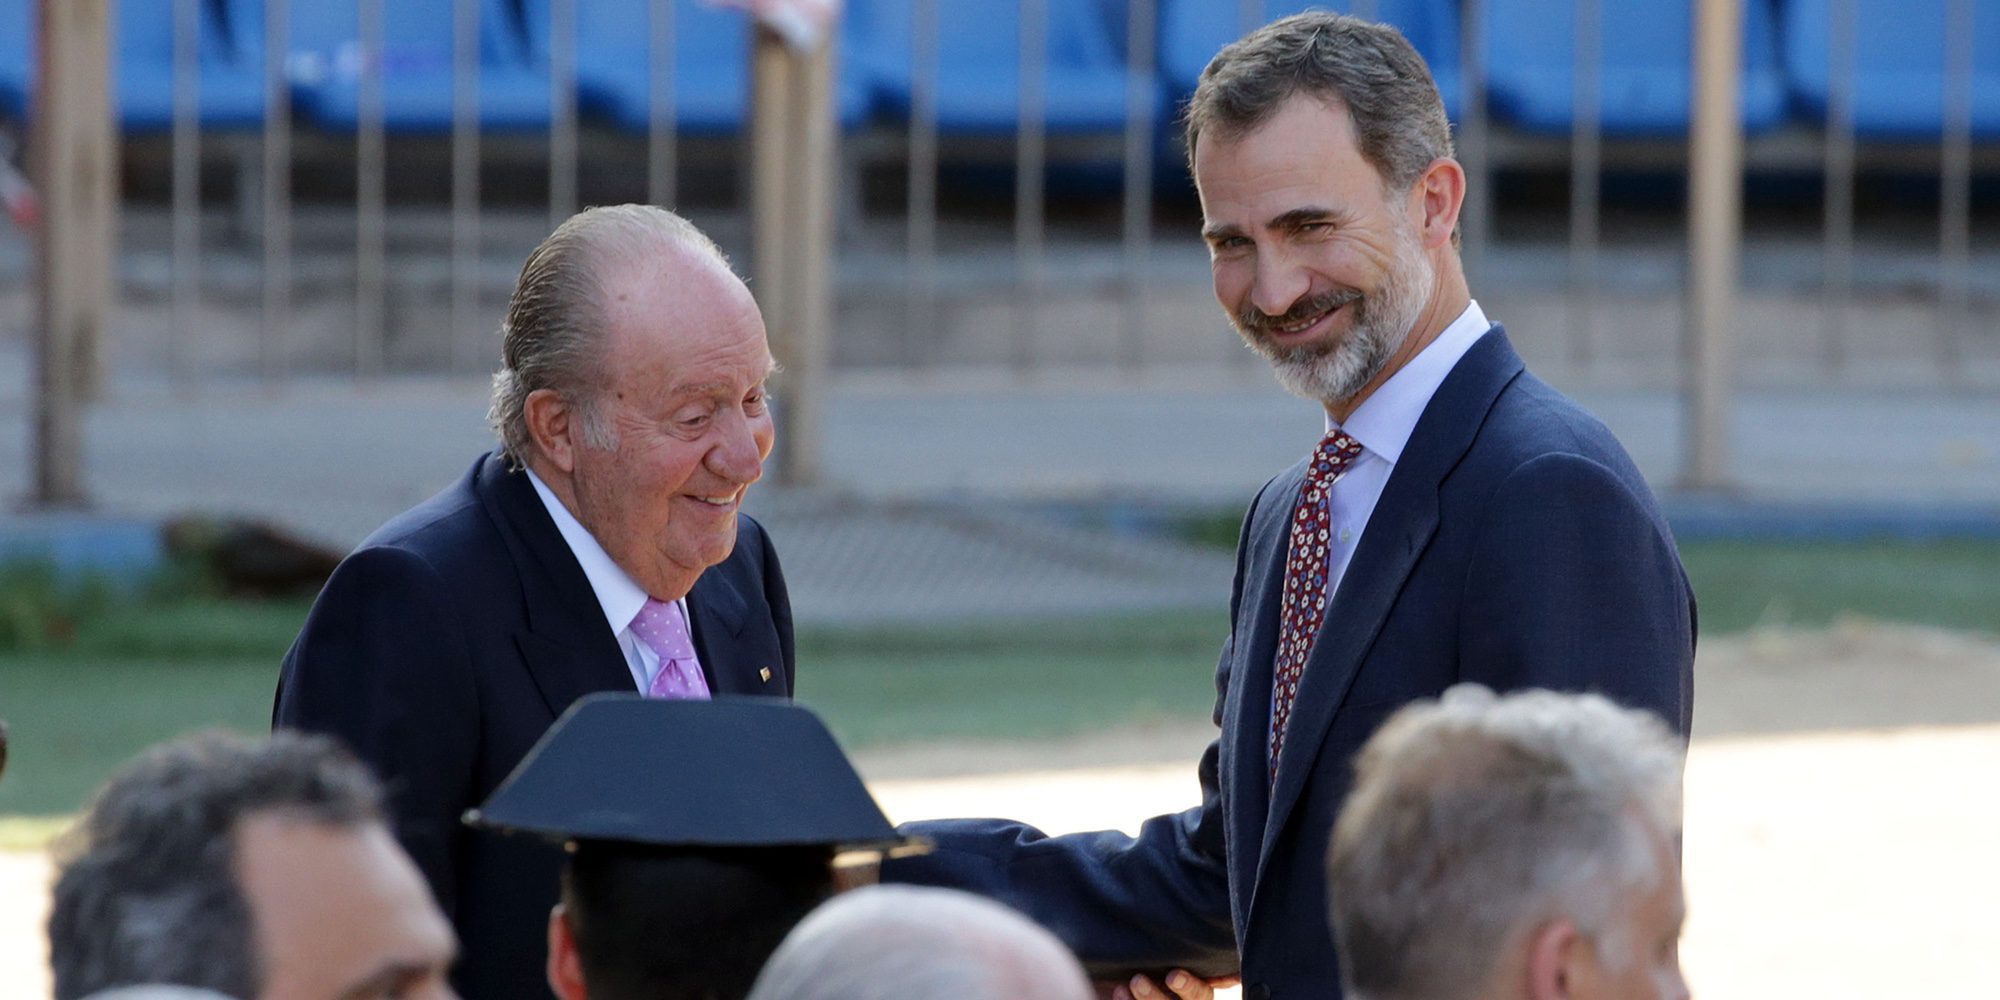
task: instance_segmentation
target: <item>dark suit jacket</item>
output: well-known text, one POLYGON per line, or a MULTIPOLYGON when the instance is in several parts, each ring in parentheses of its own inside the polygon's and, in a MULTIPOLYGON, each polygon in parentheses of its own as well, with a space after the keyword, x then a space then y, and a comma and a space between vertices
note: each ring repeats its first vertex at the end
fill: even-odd
POLYGON ((1380 722, 1398 706, 1470 680, 1501 690, 1531 687, 1596 691, 1657 713, 1685 733, 1690 721, 1695 608, 1672 538, 1649 489, 1609 431, 1529 372, 1497 326, 1475 343, 1438 388, 1393 470, 1340 585, 1305 670, 1274 784, 1267 765, 1272 677, 1289 521, 1304 478, 1304 460, 1267 483, 1248 510, 1237 556, 1229 633, 1217 672, 1219 737, 1200 761, 1201 806, 1148 821, 1136 840, 1115 832, 1049 838, 1022 823, 976 820, 913 824, 907 830, 937 839, 937 853, 886 865, 887 879, 954 885, 998 897, 1053 928, 1098 972, 1183 965, 1214 973, 1240 968, 1246 999, 1317 1000, 1341 995, 1327 915, 1324 853, 1351 779, 1351 758, 1380 722))
MULTIPOLYGON (((381 527, 341 563, 320 595, 283 665, 274 707, 274 725, 334 734, 371 765, 389 789, 395 829, 456 926, 463 956, 455 978, 467 998, 548 998, 544 969, 546 921, 557 898, 561 852, 550 845, 464 828, 460 815, 486 798, 563 710, 588 692, 636 690, 633 677, 585 575, 523 472, 513 472, 497 453, 483 456, 457 484, 381 527)), ((794 686, 792 615, 777 558, 761 526, 743 516, 732 556, 702 575, 687 598, 697 653, 713 693, 790 696, 794 686)), ((607 771, 648 766, 641 760, 604 761, 607 771)))

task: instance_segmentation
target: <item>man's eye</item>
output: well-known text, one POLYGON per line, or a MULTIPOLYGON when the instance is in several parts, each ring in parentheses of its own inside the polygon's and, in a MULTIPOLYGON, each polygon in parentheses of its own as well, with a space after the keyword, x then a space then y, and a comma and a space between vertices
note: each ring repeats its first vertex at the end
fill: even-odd
POLYGON ((760 391, 746 396, 743 403, 745 411, 753 415, 761 414, 766 409, 770 402, 770 394, 760 391))

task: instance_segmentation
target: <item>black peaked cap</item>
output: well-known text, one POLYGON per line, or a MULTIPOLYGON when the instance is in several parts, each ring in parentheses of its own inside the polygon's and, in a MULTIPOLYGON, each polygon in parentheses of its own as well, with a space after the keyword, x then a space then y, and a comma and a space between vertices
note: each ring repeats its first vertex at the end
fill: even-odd
POLYGON ((894 847, 903 843, 822 721, 810 710, 785 701, 758 697, 719 697, 712 700, 645 699, 635 694, 599 693, 580 699, 552 726, 483 805, 464 816, 469 825, 560 840, 605 840, 666 847, 770 847, 824 845, 837 848, 894 847))

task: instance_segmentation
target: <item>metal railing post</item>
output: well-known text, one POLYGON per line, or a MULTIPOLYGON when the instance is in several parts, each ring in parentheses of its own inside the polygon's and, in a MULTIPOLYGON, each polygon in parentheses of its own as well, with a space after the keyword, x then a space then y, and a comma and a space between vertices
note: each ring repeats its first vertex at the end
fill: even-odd
POLYGON ((173 13, 171 175, 172 197, 172 280, 169 367, 175 382, 185 384, 190 375, 188 355, 194 328, 193 315, 199 295, 200 240, 199 85, 198 52, 201 13, 200 0, 174 0, 173 13))
POLYGON ((1971 137, 1975 31, 1973 0, 1946 0, 1946 33, 1943 132, 1940 171, 1940 242, 1941 256, 1939 356, 1946 381, 1956 381, 1962 376, 1970 281, 1971 137))
POLYGON ((1695 99, 1690 151, 1690 281, 1688 286, 1687 331, 1693 368, 1687 391, 1687 430, 1683 485, 1700 490, 1725 490, 1732 485, 1729 456, 1735 282, 1741 242, 1742 120, 1739 104, 1743 0, 1697 0, 1694 61, 1695 99))
POLYGON ((550 69, 551 107, 549 185, 549 225, 552 229, 577 211, 577 143, 576 20, 575 0, 550 0, 550 69))
POLYGON ((1018 375, 1031 369, 1039 328, 1045 228, 1046 91, 1048 0, 1023 0, 1020 6, 1020 57, 1017 138, 1015 211, 1016 272, 1022 288, 1015 314, 1014 366, 1018 375))
POLYGON ((259 341, 259 369, 265 381, 274 383, 289 373, 285 332, 289 323, 291 274, 291 111, 285 59, 289 45, 289 0, 265 0, 265 125, 262 140, 262 317, 259 341))
POLYGON ((452 152, 452 221, 451 298, 447 362, 453 370, 464 370, 478 363, 473 349, 481 339, 473 335, 478 309, 478 273, 481 250, 480 219, 479 44, 479 0, 454 0, 452 152))
POLYGON ((1136 370, 1145 365, 1145 331, 1146 277, 1151 253, 1153 184, 1152 154, 1157 87, 1155 61, 1157 0, 1131 0, 1128 7, 1126 97, 1122 231, 1124 274, 1121 320, 1122 360, 1126 368, 1136 370))
POLYGON ((674 0, 651 0, 649 8, 648 200, 651 204, 672 210, 675 201, 677 180, 677 109, 674 82, 676 63, 674 24, 674 0))
POLYGON ((354 358, 356 374, 366 377, 381 374, 385 352, 386 159, 383 82, 384 0, 361 0, 358 6, 361 57, 358 96, 357 141, 356 258, 354 358))
POLYGON ((1576 0, 1574 11, 1573 117, 1571 133, 1568 322, 1571 363, 1581 368, 1592 362, 1600 232, 1602 0, 1576 0))

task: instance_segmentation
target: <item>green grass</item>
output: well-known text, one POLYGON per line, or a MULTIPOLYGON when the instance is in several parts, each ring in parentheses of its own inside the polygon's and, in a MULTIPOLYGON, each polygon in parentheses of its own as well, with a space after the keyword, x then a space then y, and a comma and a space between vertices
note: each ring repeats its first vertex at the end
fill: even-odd
MULTIPOLYGON (((0 787, 0 850, 41 845, 116 766, 147 745, 195 729, 218 727, 253 733, 266 731, 278 663, 306 613, 304 602, 241 602, 206 596, 170 598, 155 592, 123 600, 96 592, 55 596, 0 572, 0 614, 10 614, 15 643, 0 642, 0 712, 12 729, 11 761, 0 787)), ((1036 740, 1158 720, 1203 720, 1211 709, 1213 660, 1226 628, 1221 607, 1199 613, 881 629, 806 629, 800 636, 800 699, 820 711, 850 748, 936 739, 1036 740)), ((1986 631, 2000 630, 2000 542, 1810 544, 1700 541, 1682 547, 1700 599, 1704 636, 1714 636, 1761 624, 1819 625, 1851 614, 1986 631)), ((1234 520, 1212 532, 1221 544, 1233 544, 1234 520)))
POLYGON ((1720 541, 1682 544, 1683 558, 1699 601, 1703 634, 1725 634, 1758 625, 1822 625, 1847 615, 1991 632, 2000 631, 2000 542, 1982 540, 1909 543, 1880 541, 1802 545, 1776 542, 1720 541))
POLYGON ((1149 615, 1062 622, 1027 622, 936 630, 816 630, 800 636, 800 700, 820 711, 845 744, 853 746, 943 738, 993 740, 1037 739, 1168 719, 1206 719, 1212 707, 1215 659, 1226 630, 1224 608, 1212 612, 1149 615))

